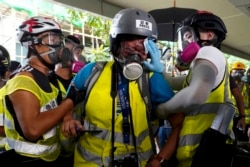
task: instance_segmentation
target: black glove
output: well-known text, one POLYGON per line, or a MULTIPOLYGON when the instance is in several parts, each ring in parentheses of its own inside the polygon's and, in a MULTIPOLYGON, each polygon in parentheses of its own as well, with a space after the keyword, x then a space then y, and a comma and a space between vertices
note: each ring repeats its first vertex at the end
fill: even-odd
POLYGON ((75 88, 75 86, 71 85, 67 93, 66 99, 67 98, 68 98, 72 100, 74 105, 75 106, 84 100, 86 93, 86 91, 80 91, 75 88))

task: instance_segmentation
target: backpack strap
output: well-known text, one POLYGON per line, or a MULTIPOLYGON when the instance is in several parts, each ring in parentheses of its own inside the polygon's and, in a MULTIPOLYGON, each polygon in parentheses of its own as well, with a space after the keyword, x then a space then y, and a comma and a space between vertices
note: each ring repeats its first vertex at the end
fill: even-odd
POLYGON ((144 72, 140 78, 138 80, 140 91, 143 98, 144 102, 146 105, 146 109, 147 121, 148 125, 149 133, 150 138, 153 151, 155 155, 157 154, 156 147, 154 139, 154 135, 153 128, 152 128, 150 116, 152 111, 152 107, 150 95, 149 86, 149 72, 144 72))
POLYGON ((84 84, 84 88, 86 88, 85 97, 83 101, 82 103, 81 101, 81 105, 78 105, 78 110, 79 108, 81 117, 85 117, 85 105, 89 95, 90 91, 100 75, 104 67, 107 63, 108 62, 96 62, 96 63, 93 68, 90 74, 84 84))
POLYGON ((84 85, 85 89, 86 87, 86 92, 85 99, 88 98, 89 93, 96 81, 100 75, 103 69, 107 62, 96 62, 95 66, 93 68, 91 73, 87 79, 84 85))
POLYGON ((148 72, 144 72, 140 78, 138 80, 141 96, 142 96, 147 108, 147 113, 149 113, 150 115, 152 108, 150 96, 149 85, 148 81, 149 83, 149 74, 148 72))

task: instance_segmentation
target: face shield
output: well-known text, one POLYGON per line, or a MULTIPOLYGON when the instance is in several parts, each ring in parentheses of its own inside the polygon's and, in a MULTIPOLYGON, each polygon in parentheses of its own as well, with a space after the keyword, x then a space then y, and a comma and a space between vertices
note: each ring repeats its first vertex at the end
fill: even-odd
POLYGON ((179 28, 178 33, 177 52, 177 62, 176 67, 182 69, 181 65, 185 66, 185 71, 187 67, 188 69, 189 67, 189 65, 193 60, 198 52, 200 48, 199 44, 197 42, 197 38, 195 32, 193 28, 188 26, 184 26, 184 27, 179 28))
POLYGON ((188 45, 197 41, 196 35, 192 27, 186 26, 182 27, 178 30, 178 49, 181 51, 183 51, 188 45))

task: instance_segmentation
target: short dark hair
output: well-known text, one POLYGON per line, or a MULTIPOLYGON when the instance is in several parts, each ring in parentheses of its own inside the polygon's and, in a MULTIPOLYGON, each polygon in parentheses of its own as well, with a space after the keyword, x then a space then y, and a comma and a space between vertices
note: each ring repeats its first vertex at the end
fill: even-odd
POLYGON ((80 39, 76 37, 73 35, 70 35, 66 36, 66 37, 65 41, 68 42, 72 42, 76 44, 80 45, 81 43, 80 39))
POLYGON ((12 72, 22 67, 21 63, 17 61, 12 60, 11 59, 10 64, 8 68, 8 71, 12 72))

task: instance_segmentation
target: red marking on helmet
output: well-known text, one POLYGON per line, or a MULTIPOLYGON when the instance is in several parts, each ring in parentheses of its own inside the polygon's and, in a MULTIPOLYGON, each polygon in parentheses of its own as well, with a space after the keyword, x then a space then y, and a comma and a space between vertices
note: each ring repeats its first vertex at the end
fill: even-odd
POLYGON ((212 12, 206 11, 197 11, 197 14, 214 14, 212 12))
POLYGON ((32 17, 31 19, 24 22, 23 24, 25 24, 29 26, 28 28, 30 33, 31 31, 32 33, 33 28, 32 30, 33 25, 38 25, 38 24, 32 17))

